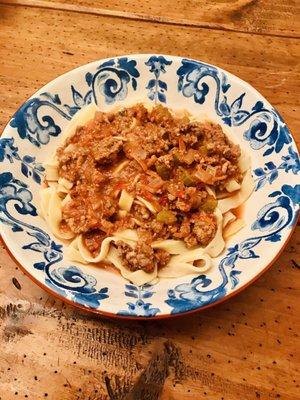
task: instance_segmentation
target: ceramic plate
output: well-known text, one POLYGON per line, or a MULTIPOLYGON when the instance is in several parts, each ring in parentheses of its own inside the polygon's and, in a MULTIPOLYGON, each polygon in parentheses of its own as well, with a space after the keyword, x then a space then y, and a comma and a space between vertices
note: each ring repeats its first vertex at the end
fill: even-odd
POLYGON ((296 222, 300 199, 299 170, 299 156, 293 139, 285 123, 275 109, 251 86, 235 76, 215 66, 194 60, 164 55, 129 55, 94 62, 71 71, 47 84, 22 105, 9 122, 0 140, 0 160, 1 164, 0 189, 1 235, 10 252, 26 273, 39 285, 65 301, 94 312, 116 317, 161 318, 203 309, 229 297, 248 285, 270 266, 287 241, 296 222), (46 224, 37 214, 36 210, 39 200, 39 191, 43 178, 44 170, 41 163, 56 149, 61 133, 76 112, 91 102, 95 102, 105 111, 116 105, 125 106, 143 100, 161 103, 171 108, 183 108, 198 116, 207 117, 231 130, 243 147, 251 156, 255 190, 243 208, 246 227, 229 240, 224 251, 216 260, 214 267, 206 274, 163 280, 154 285, 134 286, 118 275, 100 268, 71 263, 65 258, 65 246, 54 237, 46 224))

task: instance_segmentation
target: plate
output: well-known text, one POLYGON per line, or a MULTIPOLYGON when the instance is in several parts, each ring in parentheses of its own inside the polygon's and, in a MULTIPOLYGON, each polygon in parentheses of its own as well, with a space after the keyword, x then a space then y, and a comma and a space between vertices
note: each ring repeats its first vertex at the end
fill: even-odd
POLYGON ((288 240, 296 223, 300 197, 300 186, 297 174, 300 168, 299 157, 294 141, 283 119, 261 94, 248 84, 237 77, 217 67, 200 61, 165 55, 130 55, 96 61, 73 70, 57 78, 39 90, 21 106, 8 123, 0 140, 0 160, 1 164, 0 187, 1 236, 11 254, 30 278, 43 288, 64 301, 96 313, 119 318, 163 318, 204 309, 230 297, 250 284, 272 264, 288 240), (163 279, 154 285, 135 286, 124 280, 121 276, 100 268, 71 263, 65 258, 65 246, 53 236, 47 225, 37 214, 39 194, 44 172, 42 162, 56 149, 61 134, 77 111, 94 101, 104 112, 117 105, 124 106, 140 101, 149 101, 162 104, 175 109, 186 109, 199 117, 208 118, 230 131, 251 157, 255 190, 244 206, 244 218, 247 226, 228 241, 225 250, 216 260, 214 267, 204 275, 191 275, 174 279, 163 279))

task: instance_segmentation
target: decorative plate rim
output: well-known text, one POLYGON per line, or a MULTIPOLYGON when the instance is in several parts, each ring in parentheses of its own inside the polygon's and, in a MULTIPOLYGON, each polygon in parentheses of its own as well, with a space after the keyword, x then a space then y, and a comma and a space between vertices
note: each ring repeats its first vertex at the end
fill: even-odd
POLYGON ((281 255, 285 249, 297 226, 297 222, 299 217, 299 208, 296 213, 295 223, 292 227, 288 236, 279 251, 263 270, 249 281, 240 287, 216 301, 200 307, 191 310, 173 314, 172 313, 166 314, 160 314, 156 316, 139 316, 116 314, 93 308, 88 307, 71 300, 59 294, 34 277, 15 257, 1 234, 0 235, 0 240, 10 257, 27 277, 47 293, 65 303, 83 311, 101 316, 114 319, 147 321, 161 319, 172 319, 204 311, 208 309, 221 304, 239 294, 254 283, 264 274, 268 271, 281 255))
MULTIPOLYGON (((290 226, 290 230, 285 240, 273 258, 267 265, 252 278, 239 287, 226 294, 217 300, 190 310, 173 313, 168 313, 150 316, 121 314, 110 312, 80 304, 78 301, 69 299, 63 296, 32 275, 32 274, 15 256, 0 232, 0 239, 9 255, 20 268, 22 272, 41 288, 53 296, 64 302, 84 311, 109 318, 133 320, 151 320, 175 318, 199 312, 220 304, 238 294, 252 284, 264 274, 274 263, 280 256, 286 247, 296 228, 300 210, 299 206, 295 211, 294 219, 290 226)), ((141 59, 144 57, 150 57, 157 54, 169 58, 175 59, 179 61, 185 59, 199 63, 199 62, 215 68, 220 72, 223 72, 242 84, 246 88, 270 105, 280 118, 282 117, 276 108, 270 104, 268 100, 253 86, 239 77, 220 67, 203 61, 192 58, 186 58, 182 56, 177 56, 159 53, 136 53, 134 54, 119 55, 98 59, 69 70, 49 81, 29 96, 25 101, 20 104, 14 114, 18 111, 27 100, 33 97, 36 93, 41 91, 51 84, 55 85, 57 81, 71 73, 75 73, 84 67, 87 68, 98 63, 102 63, 109 60, 124 57, 130 57, 136 59, 141 59)), ((293 140, 293 144, 299 155, 299 149, 291 131, 287 129, 293 140)), ((12 118, 11 116, 0 135, 1 138, 12 118)), ((288 125, 284 122, 286 126, 288 125)))

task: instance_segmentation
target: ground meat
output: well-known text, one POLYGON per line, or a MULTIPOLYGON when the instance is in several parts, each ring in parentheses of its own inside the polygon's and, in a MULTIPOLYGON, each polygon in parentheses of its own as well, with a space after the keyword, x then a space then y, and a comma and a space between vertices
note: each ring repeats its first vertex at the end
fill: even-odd
POLYGON ((164 225, 164 224, 159 222, 155 219, 154 219, 148 224, 145 225, 146 229, 149 229, 152 234, 153 241, 154 240, 168 238, 169 235, 168 230, 168 226, 164 225))
POLYGON ((191 226, 189 218, 185 217, 182 221, 175 225, 171 227, 171 231, 172 235, 175 239, 183 239, 187 237, 190 234, 191 230, 191 226))
POLYGON ((188 187, 181 195, 181 196, 176 198, 175 202, 171 202, 172 206, 169 208, 174 209, 176 209, 183 212, 188 212, 192 210, 199 209, 200 206, 207 197, 207 192, 204 190, 197 190, 197 189, 193 187, 188 187))
POLYGON ((206 139, 202 140, 206 147, 209 156, 213 155, 217 156, 221 156, 221 157, 231 161, 235 161, 239 158, 241 153, 238 145, 231 143, 227 137, 224 133, 220 125, 209 123, 199 124, 199 127, 202 132, 202 137, 206 139))
POLYGON ((143 228, 138 228, 138 231, 140 239, 149 244, 156 240, 175 239, 179 239, 184 240, 188 248, 198 245, 205 246, 212 240, 216 233, 217 227, 217 223, 214 214, 201 211, 186 216, 178 214, 177 217, 177 222, 171 225, 167 225, 154 220, 151 221, 145 224, 143 228))
POLYGON ((123 146, 122 140, 116 139, 113 137, 105 137, 99 142, 91 148, 91 154, 93 157, 98 163, 98 165, 101 165, 110 164, 116 161, 118 155, 123 146))
POLYGON ((135 203, 132 208, 131 212, 135 219, 140 220, 140 221, 147 220, 151 217, 151 212, 144 206, 140 204, 135 203))
POLYGON ((190 211, 194 211, 198 209, 208 196, 207 192, 204 187, 186 187, 182 182, 174 181, 166 186, 168 192, 167 196, 168 200, 168 206, 170 210, 172 210, 186 213, 190 211))
POLYGON ((139 137, 140 135, 140 144, 142 148, 146 151, 148 157, 155 155, 159 156, 163 154, 168 151, 170 146, 169 141, 163 138, 165 132, 163 128, 159 126, 148 123, 140 128, 139 137))
POLYGON ((166 266, 170 260, 171 257, 169 253, 166 251, 162 249, 156 249, 154 252, 154 253, 156 260, 158 268, 159 269, 160 269, 166 266))
POLYGON ((62 215, 63 219, 72 231, 77 234, 84 233, 97 228, 100 217, 100 213, 96 210, 93 210, 92 205, 88 202, 83 203, 80 198, 74 198, 66 204, 63 208, 62 215))
POLYGON ((116 244, 118 252, 127 268, 132 271, 136 271, 141 269, 147 272, 152 272, 156 268, 162 268, 169 262, 170 256, 167 252, 161 249, 155 250, 149 245, 142 242, 138 242, 135 248, 130 247, 129 245, 122 241, 118 241, 116 244))
POLYGON ((191 147, 198 143, 199 138, 201 134, 196 131, 195 132, 194 126, 195 128, 194 124, 190 124, 188 123, 180 128, 180 132, 182 136, 184 143, 190 147, 191 147))
POLYGON ((214 215, 207 213, 203 212, 199 212, 192 215, 190 219, 191 234, 184 238, 184 240, 188 247, 192 247, 196 245, 200 245, 205 246, 212 240, 216 233, 217 229, 217 223, 214 215))
POLYGON ((164 165, 169 169, 173 168, 174 164, 174 158, 172 153, 170 154, 166 154, 155 159, 156 164, 163 165, 164 165))
POLYGON ((207 185, 211 185, 217 191, 223 191, 227 183, 232 179, 241 182, 243 177, 239 168, 240 148, 229 140, 219 125, 207 122, 190 121, 187 115, 175 116, 165 107, 159 105, 148 111, 141 103, 132 107, 116 112, 107 113, 97 112, 95 118, 86 125, 77 129, 57 151, 59 177, 64 178, 71 182, 70 198, 63 207, 61 227, 76 234, 82 234, 87 249, 94 255, 98 253, 103 238, 125 229, 136 229, 140 240, 134 250, 123 242, 118 244, 118 250, 128 268, 133 271, 138 270, 152 271, 156 265, 159 269, 166 264, 170 256, 162 250, 153 250, 151 246, 153 241, 168 239, 184 240, 188 247, 206 246, 216 234, 217 224, 213 212, 217 202, 207 193, 207 185), (136 199, 129 209, 120 209, 119 203, 122 192, 136 199), (138 195, 150 203, 151 212, 146 205, 136 202, 138 195), (162 210, 162 217, 157 217, 162 210))
POLYGON ((163 125, 163 126, 169 123, 172 123, 173 119, 172 115, 169 110, 161 105, 158 105, 152 110, 149 117, 150 121, 154 123, 154 124, 163 125))
POLYGON ((97 230, 93 230, 86 232, 83 236, 83 242, 88 249, 94 257, 98 253, 102 242, 106 236, 105 232, 95 229, 97 230))
MULTIPOLYGON (((96 168, 96 162, 92 157, 85 154, 86 150, 81 148, 75 151, 67 151, 63 152, 59 158, 59 175, 64 178, 72 182, 76 182, 76 181, 88 183, 89 187, 101 184, 101 183, 107 179, 103 171, 96 168)), ((57 154, 60 155, 60 152, 57 154)))
POLYGON ((138 227, 137 229, 138 237, 140 241, 151 245, 151 244, 153 241, 153 236, 152 232, 149 228, 143 227, 138 227))
POLYGON ((126 115, 130 117, 135 118, 135 122, 138 124, 142 124, 148 121, 149 119, 149 114, 146 108, 141 104, 137 104, 137 105, 128 109, 126 109, 120 112, 119 114, 123 116, 126 115))

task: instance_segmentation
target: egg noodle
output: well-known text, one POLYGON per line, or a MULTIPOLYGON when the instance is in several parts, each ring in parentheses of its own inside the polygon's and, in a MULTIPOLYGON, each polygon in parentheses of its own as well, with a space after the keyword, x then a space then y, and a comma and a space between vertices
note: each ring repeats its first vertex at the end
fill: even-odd
MULTIPOLYGON (((189 249, 183 240, 168 239, 151 242, 152 249, 161 249, 167 251, 171 256, 167 264, 161 269, 155 268, 150 273, 141 269, 132 271, 126 267, 114 244, 121 240, 129 246, 134 249, 138 241, 138 235, 136 229, 125 229, 114 233, 103 240, 97 255, 92 255, 85 245, 81 234, 76 234, 70 230, 61 229, 61 224, 63 217, 63 208, 71 199, 70 192, 74 183, 59 175, 59 162, 56 153, 44 163, 46 173, 45 178, 45 186, 40 192, 39 215, 46 221, 54 235, 66 243, 67 249, 65 254, 69 260, 83 264, 96 264, 100 262, 112 263, 120 272, 123 277, 134 284, 141 285, 153 281, 157 278, 174 278, 186 275, 203 273, 210 269, 214 258, 218 257, 225 247, 225 241, 245 226, 244 222, 231 211, 242 205, 250 196, 254 187, 250 166, 250 159, 242 148, 239 160, 239 167, 243 177, 240 183, 233 180, 228 182, 226 186, 227 193, 232 195, 217 199, 217 206, 213 213, 217 223, 216 233, 211 241, 205 246, 199 246, 189 249)), ((85 125, 94 118, 95 114, 99 110, 95 104, 90 104, 76 113, 62 134, 60 145, 73 135, 76 131, 77 127, 85 125)), ((138 196, 134 197, 123 189, 118 202, 120 212, 126 214, 135 203, 143 205, 153 214, 158 212, 148 199, 138 196)), ((216 199, 216 194, 213 187, 207 185, 207 192, 216 199)), ((234 142, 234 136, 229 138, 234 142)))

